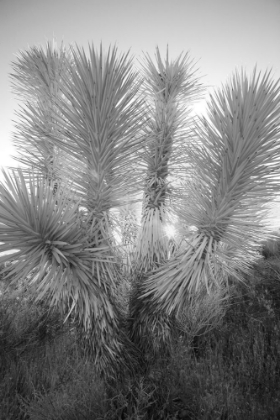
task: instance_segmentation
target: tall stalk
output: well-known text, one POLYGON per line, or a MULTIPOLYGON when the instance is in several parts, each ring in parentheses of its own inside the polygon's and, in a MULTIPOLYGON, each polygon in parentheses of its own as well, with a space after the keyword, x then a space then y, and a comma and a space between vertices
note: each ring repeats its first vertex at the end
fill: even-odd
POLYGON ((195 100, 198 100, 203 92, 203 88, 198 82, 194 68, 188 54, 179 56, 175 61, 169 61, 168 48, 164 62, 157 47, 156 54, 156 65, 147 54, 143 65, 145 81, 143 91, 145 95, 149 119, 145 129, 145 143, 143 157, 143 162, 146 169, 141 225, 136 245, 135 259, 136 263, 136 278, 131 300, 131 337, 144 352, 150 347, 154 350, 159 350, 164 342, 169 340, 171 328, 171 321, 163 311, 149 311, 149 304, 142 308, 141 294, 144 277, 165 263, 169 256, 169 240, 166 230, 172 195, 172 186, 171 179, 186 177, 188 173, 188 163, 182 159, 186 154, 192 123, 190 113, 195 100))
POLYGON ((143 156, 143 160, 146 171, 142 212, 142 220, 136 250, 136 259, 139 271, 148 272, 168 259, 168 239, 165 229, 167 221, 167 211, 171 190, 170 175, 174 178, 180 177, 185 169, 182 155, 186 150, 185 148, 190 131, 191 121, 190 112, 195 101, 200 98, 203 90, 195 74, 194 66, 190 59, 188 54, 179 56, 176 61, 169 61, 168 48, 164 62, 157 47, 156 52, 156 65, 147 54, 143 66, 145 81, 143 91, 146 98, 149 120, 145 130, 145 148, 143 156))

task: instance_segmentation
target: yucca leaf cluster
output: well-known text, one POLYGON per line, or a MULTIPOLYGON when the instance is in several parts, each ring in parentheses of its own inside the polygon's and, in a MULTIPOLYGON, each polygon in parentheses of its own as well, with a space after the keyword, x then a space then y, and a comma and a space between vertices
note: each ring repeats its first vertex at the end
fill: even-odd
POLYGON ((182 224, 182 235, 186 237, 185 247, 155 272, 150 275, 145 282, 146 290, 143 294, 143 299, 147 299, 151 296, 158 306, 169 314, 182 312, 189 295, 197 293, 203 287, 210 291, 212 287, 221 287, 226 284, 229 276, 235 277, 241 281, 243 273, 249 270, 253 262, 259 258, 259 245, 263 237, 270 235, 265 219, 267 212, 266 203, 279 195, 280 146, 279 139, 279 83, 272 83, 267 72, 262 78, 255 68, 251 81, 243 72, 235 74, 229 84, 225 86, 213 96, 208 104, 208 115, 201 119, 196 125, 197 142, 190 147, 189 153, 194 179, 186 182, 181 198, 177 202, 175 211, 182 224), (190 236, 186 234, 185 226, 195 226, 195 232, 190 236))
POLYGON ((131 327, 132 340, 137 343, 138 347, 146 350, 150 347, 152 351, 158 352, 164 344, 170 342, 170 334, 172 330, 172 322, 164 311, 157 310, 151 302, 142 307, 142 285, 145 275, 161 266, 168 260, 170 253, 170 245, 166 230, 168 223, 172 222, 172 181, 189 176, 189 170, 187 150, 191 135, 192 120, 190 116, 190 112, 195 101, 201 97, 203 89, 195 72, 193 63, 188 54, 179 56, 174 62, 169 59, 168 48, 165 60, 161 59, 160 50, 156 49, 156 64, 147 54, 142 69, 144 81, 143 88, 145 95, 148 113, 148 120, 144 130, 144 142, 143 165, 146 170, 143 196, 141 224, 137 238, 135 255, 137 272, 140 273, 133 287, 131 302, 131 317, 133 321, 131 327), (144 341, 143 337, 149 337, 144 341))
MULTIPOLYGON (((279 197, 280 153, 279 133, 280 129, 279 81, 273 82, 268 71, 263 76, 255 69, 250 80, 243 70, 235 73, 230 81, 210 98, 205 118, 192 118, 191 113, 194 102, 201 98, 204 90, 188 53, 170 61, 168 50, 164 61, 157 48, 155 63, 147 54, 139 71, 134 65, 130 54, 119 54, 116 47, 96 50, 91 44, 87 53, 78 46, 59 49, 48 43, 46 49, 34 47, 20 55, 13 65, 13 81, 15 91, 23 101, 14 141, 18 154, 15 159, 25 166, 9 174, 4 172, 4 182, 0 186, 0 253, 16 249, 13 268, 7 275, 15 282, 22 279, 33 286, 38 300, 45 300, 52 306, 58 306, 67 318, 72 312, 84 329, 84 336, 92 350, 99 372, 107 374, 117 369, 133 369, 140 351, 161 351, 170 340, 175 326, 185 318, 186 307, 195 297, 210 294, 223 296, 229 276, 243 281, 243 275, 259 257, 258 251, 261 240, 270 235, 265 222, 269 201, 279 197), (168 224, 176 224, 176 237, 171 246, 166 231, 168 224), (141 208, 141 218, 137 217, 137 205, 141 208)), ((11 260, 11 255, 0 256, 0 262, 11 260)))
POLYGON ((62 75, 69 78, 69 64, 71 60, 70 52, 63 45, 58 49, 54 42, 48 42, 45 50, 43 47, 33 47, 29 50, 20 52, 16 61, 12 63, 13 73, 11 74, 12 88, 21 103, 18 113, 19 121, 16 125, 17 130, 14 134, 13 141, 17 154, 17 161, 27 169, 27 179, 28 177, 28 168, 32 167, 39 175, 44 177, 54 184, 55 191, 58 184, 66 177, 69 172, 67 165, 67 157, 62 151, 57 148, 52 139, 54 135, 58 135, 56 122, 59 111, 56 105, 56 100, 62 96, 60 86, 62 75))
POLYGON ((142 68, 144 83, 142 89, 145 94, 148 119, 144 129, 144 152, 142 159, 146 170, 142 209, 142 221, 137 244, 136 253, 139 269, 145 272, 150 270, 167 259, 168 255, 168 240, 165 230, 168 219, 168 203, 171 197, 172 182, 171 177, 178 179, 187 170, 186 149, 192 121, 190 117, 190 111, 195 101, 201 97, 203 89, 195 72, 193 63, 188 54, 180 55, 176 61, 170 61, 167 48, 166 60, 162 60, 159 50, 156 49, 156 64, 147 54, 142 68))
MULTIPOLYGON (((132 69, 132 63, 127 54, 118 58, 116 47, 103 56, 102 45, 98 54, 91 46, 88 58, 82 49, 72 47, 67 53, 62 48, 59 53, 48 45, 46 50, 34 48, 22 55, 18 63, 14 65, 14 80, 20 80, 19 92, 25 97, 25 108, 20 115, 22 122, 15 138, 16 147, 22 151, 24 159, 18 158, 27 168, 14 173, 12 177, 6 176, 6 187, 2 185, 1 204, 1 238, 4 243, 2 250, 19 249, 13 271, 16 280, 33 272, 32 278, 37 284, 38 299, 48 299, 51 305, 61 305, 68 316, 74 310, 92 344, 99 369, 104 372, 122 352, 125 340, 119 326, 123 313, 117 287, 121 279, 114 246, 114 238, 111 231, 110 210, 126 203, 125 197, 130 201, 139 184, 135 162, 140 148, 139 133, 143 122, 142 101, 138 94, 139 81, 132 69), (57 175, 61 180, 54 191, 54 179, 49 178, 50 167, 46 162, 54 164, 54 150, 57 150, 57 175), (28 90, 31 79, 34 83, 32 89, 28 90)), ((6 255, 1 260, 8 260, 6 255)))

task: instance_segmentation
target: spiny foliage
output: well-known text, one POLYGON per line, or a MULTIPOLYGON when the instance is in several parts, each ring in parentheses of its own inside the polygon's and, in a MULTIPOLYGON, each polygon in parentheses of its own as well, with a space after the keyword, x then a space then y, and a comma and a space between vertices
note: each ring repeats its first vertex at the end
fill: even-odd
POLYGON ((137 244, 136 253, 139 269, 146 272, 167 259, 168 255, 168 240, 165 230, 168 220, 167 209, 171 193, 169 176, 176 178, 180 177, 187 165, 186 144, 186 140, 190 135, 191 122, 190 111, 195 101, 201 98, 203 89, 196 75, 193 64, 188 54, 180 55, 176 61, 170 61, 167 48, 165 61, 162 60, 159 50, 157 48, 155 65, 149 55, 145 55, 145 62, 142 67, 144 81, 142 90, 145 95, 149 119, 144 128, 144 146, 143 163, 146 171, 142 209, 142 221, 137 244))
MULTIPOLYGON (((42 50, 33 49, 22 57, 20 63, 14 66, 16 72, 15 79, 21 79, 21 93, 25 94, 30 78, 34 80, 33 88, 28 92, 26 104, 29 119, 22 118, 27 130, 20 127, 16 139, 17 145, 24 144, 25 163, 36 170, 34 176, 14 172, 13 180, 6 177, 7 187, 2 186, 1 203, 2 236, 5 243, 2 250, 20 249, 13 270, 16 279, 37 270, 38 297, 50 299, 50 305, 61 304, 67 309, 75 310, 94 346, 100 370, 105 371, 105 366, 111 366, 121 353, 126 338, 120 330, 122 312, 116 285, 120 282, 120 274, 115 253, 111 250, 114 242, 110 227, 109 212, 111 208, 124 204, 122 197, 128 196, 139 188, 139 174, 135 162, 141 143, 139 132, 143 123, 142 100, 138 95, 139 82, 133 70, 128 54, 118 57, 116 48, 111 49, 104 57, 101 45, 99 54, 90 46, 89 59, 81 48, 71 48, 71 59, 67 60, 62 52, 59 57, 56 52, 48 47, 46 55, 42 50), (42 142, 45 146, 47 142, 64 156, 69 170, 55 191, 49 189, 50 182, 45 183, 42 167, 34 162, 33 152, 42 142), (28 241, 14 240, 24 236, 28 232, 28 241), (62 62, 66 69, 60 73, 62 62), (45 113, 45 102, 49 106, 45 113)), ((52 150, 48 151, 46 158, 52 159, 52 150)))
MULTIPOLYGON (((241 280, 259 255, 257 251, 260 238, 269 237, 264 220, 268 201, 279 195, 278 181, 280 173, 279 127, 280 121, 279 81, 273 83, 268 72, 261 76, 255 68, 251 81, 242 71, 210 99, 207 117, 195 121, 190 116, 191 105, 203 91, 187 54, 171 62, 167 53, 165 62, 156 50, 156 65, 147 55, 141 76, 134 69, 129 54, 119 55, 115 46, 105 54, 101 45, 99 52, 90 45, 88 55, 79 47, 56 51, 48 45, 46 52, 35 48, 23 54, 14 68, 14 78, 25 101, 15 142, 26 168, 5 176, 6 185, 0 185, 0 251, 18 250, 11 274, 17 281, 22 275, 37 286, 38 299, 48 299, 51 305, 60 305, 66 316, 73 310, 85 330, 85 336, 93 349, 99 371, 104 372, 117 365, 122 368, 134 366, 138 355, 136 347, 143 351, 147 346, 159 350, 162 344, 169 342, 176 317, 181 320, 190 297, 205 290, 212 291, 226 285, 229 275, 241 280), (112 212, 138 201, 139 191, 143 191, 142 217, 134 252, 131 245, 131 296, 128 315, 119 291, 122 280, 120 260, 113 232, 114 225, 112 212), (171 253, 165 230, 171 216, 175 214, 179 231, 171 253)), ((11 258, 3 256, 0 263, 11 258)))
MULTIPOLYGON (((57 49, 54 42, 52 44, 48 42, 45 50, 41 47, 32 47, 30 50, 19 52, 17 61, 12 64, 13 72, 11 75, 12 83, 12 87, 17 97, 21 100, 22 104, 18 113, 19 121, 17 124, 17 131, 14 135, 13 142, 18 155, 13 158, 29 169, 31 165, 38 175, 45 177, 51 182, 55 183, 54 187, 56 188, 58 183, 61 183, 65 178, 69 179, 69 175, 70 169, 68 165, 67 155, 57 148, 51 138, 54 134, 58 135, 56 121, 59 110, 56 105, 56 100, 63 95, 60 88, 62 76, 70 78, 69 69, 70 62, 73 65, 71 54, 62 44, 59 50, 57 49), (44 121, 43 128, 41 122, 44 121)), ((27 173, 28 180, 28 169, 22 173, 27 173)))
MULTIPOLYGON (((279 83, 272 83, 267 72, 262 78, 255 70, 251 81, 243 72, 235 74, 231 82, 218 92, 208 105, 207 118, 201 119, 196 128, 197 142, 188 150, 195 179, 188 181, 181 192, 181 198, 176 199, 175 212, 182 224, 181 236, 185 236, 185 247, 173 256, 163 265, 153 272, 143 281, 141 298, 143 307, 152 305, 155 311, 163 310, 168 314, 181 313, 190 294, 198 292, 203 285, 210 288, 214 283, 218 286, 226 284, 229 274, 242 280, 242 273, 247 272, 252 264, 260 256, 258 251, 261 238, 270 235, 264 221, 267 209, 266 204, 279 193, 280 145, 279 140, 280 90, 279 83), (196 231, 191 236, 186 235, 185 226, 196 226, 196 231)), ((146 316, 144 311, 141 323, 145 323, 146 316)))
MULTIPOLYGON (((25 278, 26 285, 32 287, 37 300, 47 300, 50 305, 61 307, 67 318, 74 309, 78 318, 91 340, 99 345, 92 348, 93 352, 98 360, 98 366, 101 372, 105 371, 107 364, 112 367, 117 356, 122 350, 121 334, 119 330, 119 323, 122 315, 116 297, 117 282, 119 277, 114 253, 108 242, 97 248, 92 238, 97 234, 96 229, 100 229, 100 224, 95 228, 90 229, 88 220, 90 216, 85 217, 78 211, 78 205, 69 200, 69 194, 54 198, 51 188, 39 178, 29 178, 29 192, 26 187, 23 175, 19 172, 18 177, 10 178, 6 175, 7 189, 1 184, 0 217, 2 222, 0 226, 0 234, 4 244, 0 244, 0 252, 16 248, 20 250, 12 256, 17 260, 12 269, 8 266, 7 273, 7 278, 11 278, 13 283, 25 278)), ((9 260, 11 255, 5 255, 0 258, 2 262, 9 260)))

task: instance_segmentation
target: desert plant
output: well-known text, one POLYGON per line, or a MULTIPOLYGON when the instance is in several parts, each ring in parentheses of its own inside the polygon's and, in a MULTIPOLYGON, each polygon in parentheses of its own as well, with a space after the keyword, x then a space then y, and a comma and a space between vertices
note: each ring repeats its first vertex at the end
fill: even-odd
POLYGON ((221 325, 226 312, 227 305, 229 297, 229 293, 225 287, 220 289, 211 289, 208 294, 206 290, 201 290, 198 294, 190 296, 185 306, 178 315, 177 318, 178 327, 181 332, 191 339, 209 332, 211 329, 219 327, 221 325))
MULTIPOLYGON (((55 130, 48 131, 47 135, 53 145, 66 153, 75 173, 75 181, 65 195, 65 176, 63 186, 59 186, 55 199, 53 195, 53 184, 46 183, 38 170, 26 176, 23 171, 13 172, 12 178, 6 174, 6 187, 2 186, 1 219, 8 230, 3 229, 1 233, 4 243, 1 250, 20 248, 14 268, 10 275, 14 275, 14 281, 26 276, 33 270, 38 271, 31 280, 38 284, 38 298, 50 298, 50 304, 61 303, 65 309, 70 302, 70 312, 75 308, 91 342, 100 342, 100 349, 95 348, 101 371, 105 372, 106 358, 114 360, 121 351, 121 337, 125 338, 117 326, 122 316, 121 304, 117 300, 117 285, 120 280, 120 274, 113 249, 114 243, 110 225, 110 209, 127 203, 123 197, 130 197, 140 184, 135 160, 141 144, 139 132, 143 123, 142 103, 138 96, 139 82, 132 70, 131 61, 126 54, 118 58, 115 47, 103 58, 102 46, 99 54, 91 47, 89 60, 84 51, 71 49, 73 59, 68 61, 67 71, 56 80, 60 94, 51 96, 58 113, 56 113, 55 130), (15 246, 15 233, 19 240, 15 246), (93 296, 84 297, 92 291, 93 296), (53 289, 54 281, 58 286, 53 289), (99 257, 93 259, 94 254, 99 257)), ((21 129, 17 137, 29 141, 32 146, 44 141, 48 119, 38 117, 33 105, 28 101, 26 107, 29 111, 28 132, 21 129), (28 136, 31 129, 33 136, 28 136)), ((33 149, 26 147, 24 151, 25 157, 34 169, 33 149)), ((25 66, 30 68, 30 75, 35 73, 29 56, 23 58, 25 66)), ((37 78, 44 79, 45 73, 37 72, 37 78)))
POLYGON ((136 247, 136 257, 140 271, 148 272, 168 259, 168 239, 165 229, 168 219, 168 211, 170 207, 167 202, 171 199, 172 181, 188 175, 187 154, 186 145, 191 133, 192 121, 190 114, 194 102, 200 98, 203 92, 203 88, 198 79, 194 65, 188 54, 179 56, 177 60, 170 61, 167 48, 166 59, 162 60, 159 50, 156 49, 156 65, 147 54, 143 68, 144 83, 142 88, 145 95, 149 119, 144 130, 145 141, 144 145, 143 162, 146 169, 142 209, 142 221, 136 247))
POLYGON ((40 47, 33 47, 27 51, 23 51, 19 54, 16 62, 12 63, 13 72, 11 75, 13 89, 17 97, 22 104, 18 113, 20 119, 17 127, 19 136, 15 133, 13 141, 17 152, 17 159, 28 170, 23 172, 28 176, 28 172, 31 166, 37 174, 44 177, 50 185, 52 181, 55 194, 58 184, 65 179, 65 174, 69 180, 71 172, 67 166, 67 155, 61 150, 56 147, 52 140, 52 134, 59 135, 55 121, 55 116, 60 115, 59 110, 56 105, 56 99, 62 95, 60 88, 60 82, 62 75, 70 77, 69 70, 69 63, 73 63, 70 51, 62 45, 59 50, 54 43, 47 42, 46 50, 40 47), (44 121, 44 126, 42 131, 41 121, 44 121), (22 137, 26 139, 22 143, 22 137), (39 137, 41 141, 37 141, 39 137))
MULTIPOLYGON (((26 277, 33 286, 38 299, 46 299, 52 305, 57 305, 68 315, 75 313, 85 330, 85 334, 100 372, 108 375, 118 367, 133 369, 137 363, 138 350, 145 347, 148 334, 158 347, 170 339, 174 318, 179 317, 193 294, 225 286, 229 275, 241 280, 259 254, 260 238, 271 237, 263 221, 268 201, 279 194, 278 179, 280 170, 279 129, 280 113, 279 82, 272 83, 268 72, 262 77, 255 69, 251 81, 243 72, 235 74, 231 82, 218 92, 208 105, 208 117, 197 121, 191 120, 183 102, 198 97, 202 90, 186 55, 171 63, 167 56, 164 64, 157 49, 155 65, 147 55, 144 76, 133 70, 129 55, 118 56, 116 47, 104 54, 102 46, 99 53, 91 46, 88 57, 83 49, 71 47, 69 58, 50 49, 47 54, 35 50, 21 58, 20 66, 14 66, 19 80, 21 73, 42 81, 50 70, 42 71, 44 63, 63 70, 54 73, 56 94, 52 93, 52 83, 43 91, 24 88, 33 99, 28 98, 16 138, 17 149, 24 155, 25 170, 14 170, 11 175, 4 173, 5 181, 0 187, 0 252, 15 249, 19 250, 14 256, 16 263, 7 275, 15 281, 26 277), (114 238, 112 210, 137 201, 139 190, 144 190, 142 219, 136 244, 130 313, 127 317, 120 289, 122 278, 117 245, 114 238), (177 216, 182 244, 170 254, 164 230, 169 210, 177 216), (52 177, 54 149, 59 159, 63 156, 64 166, 52 177), (45 169, 40 156, 45 156, 51 167, 45 169), (47 105, 41 105, 41 96, 47 99, 47 105), (32 59, 43 64, 34 67, 32 59), (141 85, 145 87, 145 101, 141 85), (47 144, 51 147, 43 153, 47 144)), ((1 256, 0 263, 8 260, 10 256, 1 256)))
POLYGON ((265 259, 270 259, 268 258, 274 257, 278 258, 280 253, 280 244, 279 231, 275 231, 277 232, 274 232, 275 237, 269 239, 263 242, 262 251, 262 255, 263 255, 265 259))
POLYGON ((193 294, 205 287, 210 289, 213 284, 219 286, 226 285, 229 276, 242 280, 243 273, 249 272, 254 262, 259 259, 259 249, 262 238, 274 236, 268 229, 265 222, 268 202, 279 194, 278 177, 280 166, 279 143, 279 94, 280 90, 279 82, 273 82, 266 72, 262 78, 255 68, 251 81, 243 71, 234 75, 231 81, 213 96, 208 106, 207 117, 201 118, 196 127, 197 142, 189 148, 189 161, 192 165, 194 179, 186 181, 180 197, 176 201, 176 213, 182 224, 182 235, 186 235, 185 248, 178 252, 145 279, 142 285, 142 323, 146 316, 148 304, 156 311, 161 310, 168 314, 179 313, 187 301, 189 294, 193 294), (184 233, 186 226, 196 226, 196 231, 190 236, 184 233))
POLYGON ((148 111, 148 121, 144 129, 144 152, 142 156, 142 163, 147 173, 145 173, 141 223, 135 246, 135 263, 136 279, 134 283, 132 292, 130 317, 132 321, 130 329, 132 339, 142 350, 150 348, 159 351, 164 345, 170 341, 170 333, 172 329, 172 320, 162 311, 156 312, 152 310, 143 324, 141 317, 142 308, 138 306, 145 275, 165 263, 169 257, 169 239, 166 231, 166 227, 172 218, 172 207, 170 203, 174 194, 174 180, 191 176, 188 161, 187 146, 191 136, 191 128, 193 123, 190 112, 195 101, 200 98, 203 91, 192 62, 188 54, 179 56, 177 60, 171 61, 167 51, 165 60, 163 60, 157 48, 156 53, 156 64, 147 54, 143 66, 143 75, 144 81, 142 89, 146 99, 146 107, 148 111))

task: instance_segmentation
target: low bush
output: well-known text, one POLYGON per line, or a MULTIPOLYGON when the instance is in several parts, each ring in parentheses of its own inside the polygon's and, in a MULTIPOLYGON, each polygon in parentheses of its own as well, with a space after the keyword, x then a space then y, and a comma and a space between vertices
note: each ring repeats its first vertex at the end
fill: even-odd
POLYGON ((201 320, 208 318, 202 314, 195 324, 195 306, 189 308, 189 318, 186 310, 181 319, 182 326, 172 344, 170 354, 163 354, 155 359, 145 375, 140 373, 107 383, 96 374, 93 360, 84 352, 81 345, 79 329, 75 322, 64 323, 61 314, 55 311, 49 311, 47 303, 35 303, 27 291, 3 293, 0 298, 0 390, 1 420, 42 420, 50 419, 69 420, 162 419, 228 419, 245 420, 278 419, 280 415, 280 329, 279 325, 280 311, 280 263, 275 257, 260 262, 254 267, 253 274, 247 278, 245 284, 232 284, 224 307, 211 309, 211 298, 203 298, 205 312, 212 323, 204 323, 205 328, 202 334, 201 320))
POLYGON ((274 257, 279 258, 280 256, 280 232, 278 231, 276 231, 272 233, 274 233, 275 237, 276 238, 265 241, 262 245, 262 254, 265 259, 268 259, 274 257))

